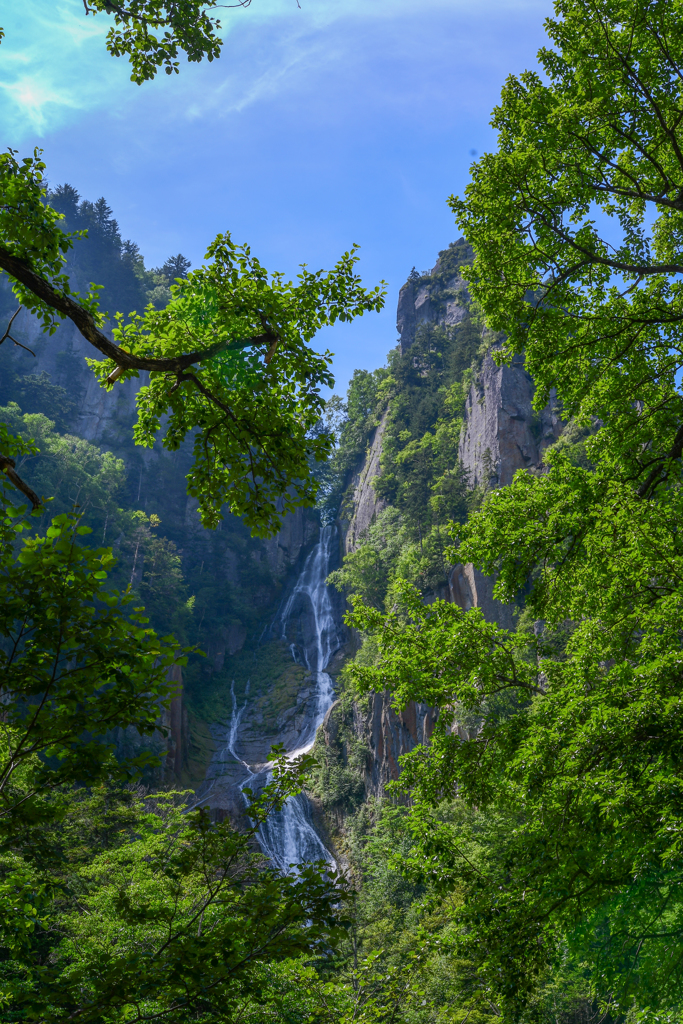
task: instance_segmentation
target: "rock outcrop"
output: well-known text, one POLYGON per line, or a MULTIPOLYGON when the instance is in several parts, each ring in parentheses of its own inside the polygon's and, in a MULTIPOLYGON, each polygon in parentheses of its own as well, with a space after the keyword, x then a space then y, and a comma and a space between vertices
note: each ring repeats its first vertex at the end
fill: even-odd
POLYGON ((517 469, 538 468, 542 462, 545 449, 557 440, 564 425, 555 402, 551 400, 539 415, 533 409, 534 383, 525 368, 523 356, 515 356, 510 365, 497 366, 490 353, 486 353, 480 372, 473 383, 466 401, 465 423, 460 443, 460 460, 469 473, 471 486, 489 488, 509 485, 517 469))
POLYGON ((451 571, 448 578, 449 599, 465 610, 475 607, 480 607, 487 621, 496 622, 500 628, 510 629, 514 628, 514 608, 494 598, 493 593, 494 582, 491 577, 484 575, 470 563, 465 564, 459 563, 451 571))
POLYGON ((365 742, 371 754, 366 764, 365 779, 366 792, 376 797, 384 796, 386 784, 399 778, 398 760, 400 756, 429 741, 436 723, 437 712, 426 704, 410 701, 402 711, 396 711, 391 705, 391 696, 387 690, 381 694, 376 693, 368 700, 366 709, 360 703, 354 706, 355 731, 365 742))
MULTIPOLYGON (((515 356, 509 365, 497 366, 489 351, 484 358, 481 370, 472 384, 466 402, 465 419, 459 447, 460 460, 468 473, 471 486, 486 490, 511 484, 514 475, 519 469, 541 470, 545 450, 557 440, 564 426, 554 395, 539 414, 533 410, 534 382, 525 368, 523 356, 515 356)), ((474 606, 481 607, 486 618, 504 628, 514 628, 513 608, 493 598, 494 578, 485 576, 472 566, 459 564, 454 567, 449 578, 450 598, 464 608, 474 606)))
POLYGON ((276 578, 283 579, 299 561, 303 550, 309 548, 317 538, 319 525, 316 517, 304 509, 300 508, 293 513, 286 516, 278 533, 274 536, 263 541, 264 552, 271 571, 276 578))
POLYGON ((454 326, 464 319, 468 302, 467 289, 458 265, 472 258, 472 249, 462 237, 441 253, 434 267, 422 275, 412 274, 399 293, 397 312, 397 329, 399 336, 399 347, 402 354, 412 346, 416 338, 416 331, 423 324, 436 324, 444 326, 454 326))
POLYGON ((353 511, 345 532, 344 543, 345 555, 357 548, 360 539, 379 513, 385 507, 386 502, 378 498, 373 483, 380 473, 380 460, 382 449, 382 442, 387 422, 388 410, 386 410, 374 432, 366 455, 360 470, 354 474, 350 486, 354 490, 351 502, 353 511))
POLYGON ((364 754, 362 773, 366 797, 383 798, 389 783, 397 780, 400 773, 399 760, 400 756, 429 741, 436 723, 437 713, 427 705, 410 701, 402 711, 396 711, 391 704, 391 693, 386 692, 373 694, 345 709, 340 701, 335 702, 326 715, 322 728, 324 742, 328 748, 335 751, 342 764, 348 767, 352 747, 357 754, 359 745, 364 754))

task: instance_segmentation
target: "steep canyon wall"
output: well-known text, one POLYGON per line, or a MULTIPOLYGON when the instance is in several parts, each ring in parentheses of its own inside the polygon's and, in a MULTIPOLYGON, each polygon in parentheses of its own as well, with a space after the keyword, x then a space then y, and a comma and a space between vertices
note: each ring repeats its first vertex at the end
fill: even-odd
MULTIPOLYGON (((151 451, 134 447, 131 440, 136 394, 145 376, 104 392, 84 362, 93 352, 71 324, 62 325, 53 337, 42 336, 34 320, 23 311, 17 320, 20 340, 34 350, 35 357, 6 345, 0 352, 0 364, 20 373, 46 374, 77 400, 68 428, 74 434, 123 458, 127 469, 124 500, 129 507, 160 516, 162 533, 174 543, 182 561, 187 597, 195 601, 184 640, 201 648, 205 656, 194 658, 183 673, 175 669, 176 697, 161 723, 169 738, 157 741, 165 755, 161 783, 199 787, 209 770, 209 783, 202 791, 217 814, 241 814, 245 764, 255 769, 266 764, 271 743, 282 742, 290 749, 316 712, 316 684, 301 652, 310 641, 311 618, 302 601, 284 630, 273 629, 321 534, 317 514, 302 510, 286 518, 279 535, 266 541, 251 538, 241 522, 229 515, 216 532, 202 529, 195 501, 186 495, 184 475, 189 465, 189 451, 168 455, 158 443, 151 451)), ((482 335, 482 350, 465 398, 458 454, 471 488, 484 490, 509 484, 518 469, 542 470, 544 450, 558 438, 564 425, 554 400, 537 415, 532 408, 534 385, 520 356, 508 366, 497 365, 482 335)), ((328 711, 321 734, 326 744, 347 759, 347 730, 364 751, 363 784, 366 795, 382 796, 388 782, 398 777, 400 755, 429 740, 436 721, 434 709, 412 703, 401 713, 392 708, 389 692, 355 704, 349 713, 336 704, 328 711)), ((400 291, 397 311, 398 351, 408 356, 424 326, 456 332, 467 323, 469 296, 457 262, 469 251, 462 239, 449 248, 430 271, 412 276, 400 291)), ((376 490, 389 413, 386 408, 368 439, 367 449, 347 483, 350 512, 338 533, 328 567, 334 570, 357 545, 388 502, 376 490)), ((493 598, 493 581, 468 564, 451 568, 441 595, 465 608, 481 607, 486 617, 508 628, 514 624, 514 610, 493 598)), ((342 623, 344 599, 329 588, 337 630, 325 670, 333 680, 354 645, 342 623)), ((120 750, 135 749, 135 736, 117 736, 120 750)))
MULTIPOLYGON (((519 355, 508 365, 498 366, 492 355, 493 339, 482 355, 465 400, 458 455, 471 487, 484 491, 510 484, 518 469, 542 471, 544 451, 559 438, 564 426, 557 403, 553 398, 538 414, 532 407, 534 383, 519 355)), ((391 695, 386 692, 354 705, 350 716, 335 704, 325 721, 325 740, 344 759, 349 759, 342 733, 349 727, 368 752, 363 777, 367 795, 382 796, 387 783, 399 777, 399 757, 430 738, 436 719, 434 709, 412 703, 399 713, 391 705, 391 695)), ((409 354, 422 325, 431 325, 447 329, 457 328, 466 318, 469 299, 465 283, 459 270, 444 266, 441 259, 429 272, 412 276, 400 291, 397 313, 398 347, 402 355, 409 354)), ((369 442, 367 453, 353 477, 353 511, 346 531, 345 552, 356 551, 360 537, 384 507, 373 485, 381 473, 380 462, 387 419, 386 411, 369 442)), ((495 581, 470 564, 457 564, 449 571, 447 588, 434 594, 459 604, 463 608, 480 607, 488 621, 494 621, 504 628, 514 628, 515 607, 501 603, 492 595, 495 581)), ((466 252, 464 239, 452 246, 466 252)), ((450 251, 441 256, 448 260, 450 251)))

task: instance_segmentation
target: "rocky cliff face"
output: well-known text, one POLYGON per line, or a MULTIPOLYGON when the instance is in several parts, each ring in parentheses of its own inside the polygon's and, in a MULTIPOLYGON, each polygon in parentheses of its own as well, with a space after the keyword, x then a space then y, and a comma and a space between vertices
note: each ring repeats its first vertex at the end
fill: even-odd
MULTIPOLYGON (((487 351, 481 370, 472 383, 466 402, 465 420, 459 447, 460 460, 468 473, 471 486, 486 490, 501 486, 508 486, 519 469, 541 470, 545 450, 558 439, 564 425, 556 402, 553 398, 538 415, 533 409, 534 382, 525 369, 523 356, 515 356, 510 365, 498 366, 487 351)), ((514 609, 493 597, 494 578, 483 576, 474 566, 457 564, 449 576, 450 599, 466 609, 473 606, 481 607, 486 618, 506 629, 514 626, 514 609)))
POLYGON ((32 351, 33 355, 17 347, 4 346, 3 363, 19 375, 49 373, 52 383, 63 387, 71 398, 76 400, 78 406, 69 427, 75 435, 98 445, 120 442, 120 427, 133 421, 135 413, 135 396, 145 379, 124 382, 108 393, 101 387, 86 365, 85 358, 98 357, 99 353, 82 337, 75 326, 69 321, 62 322, 50 338, 41 332, 37 319, 23 308, 14 323, 17 338, 32 351))
POLYGON ((373 694, 364 701, 354 703, 350 713, 344 711, 339 701, 330 708, 323 725, 324 741, 329 748, 337 748, 343 762, 348 763, 350 754, 344 736, 346 729, 350 726, 356 740, 364 749, 363 782, 366 795, 378 798, 384 797, 387 784, 398 779, 400 772, 398 760, 400 756, 429 741, 436 723, 437 716, 435 710, 427 705, 410 701, 404 710, 398 712, 391 706, 391 693, 387 692, 373 694))
MULTIPOLYGON (((534 382, 524 367, 524 357, 515 357, 509 365, 497 366, 489 349, 485 354, 467 396, 458 456, 468 475, 470 487, 486 490, 510 484, 517 469, 541 470, 545 450, 558 438, 564 426, 557 403, 552 399, 539 415, 533 409, 534 382)), ((339 745, 340 729, 350 728, 369 753, 363 779, 367 794, 381 796, 388 781, 398 778, 398 757, 429 739, 435 723, 434 709, 412 703, 401 713, 391 707, 390 693, 375 694, 367 704, 356 704, 350 716, 337 704, 332 708, 324 726, 326 743, 339 745)), ((463 238, 444 251, 433 269, 419 276, 414 274, 399 292, 397 326, 401 354, 409 352, 421 325, 428 324, 449 329, 464 320, 469 299, 465 282, 455 266, 472 255, 463 238)), ((516 609, 493 598, 494 579, 484 575, 472 565, 457 564, 448 575, 448 586, 438 593, 466 609, 479 606, 487 619, 504 628, 514 628, 516 609)), ((354 551, 362 534, 383 505, 377 500, 373 482, 379 476, 382 444, 387 417, 386 411, 373 437, 365 459, 354 479, 354 510, 347 533, 346 552, 354 551)), ((347 751, 340 746, 341 759, 347 761, 347 751)))
MULTIPOLYGON (((497 366, 489 350, 485 355, 479 372, 472 383, 466 402, 465 421, 459 451, 460 460, 469 474, 471 487, 508 486, 519 468, 537 469, 542 463, 544 450, 558 438, 564 425, 556 401, 552 399, 539 415, 533 411, 532 404, 535 389, 532 378, 525 369, 523 356, 515 356, 510 365, 497 366)), ((417 329, 424 323, 450 328, 463 320, 469 301, 466 283, 459 271, 449 274, 448 264, 471 257, 472 251, 463 238, 446 249, 432 269, 416 280, 410 280, 400 289, 397 312, 397 327, 401 351, 406 352, 415 341, 417 329)), ((373 452, 373 460, 368 459, 360 474, 367 481, 378 472, 380 452, 373 452)))
POLYGON ((351 480, 352 496, 351 504, 353 511, 344 535, 344 547, 346 555, 355 550, 360 539, 374 520, 376 516, 385 506, 386 502, 378 498, 372 482, 380 475, 380 460, 382 449, 382 442, 386 426, 388 410, 386 410, 374 432, 365 458, 362 465, 351 480))
POLYGON ((560 417, 556 402, 552 401, 538 415, 532 408, 534 389, 533 381, 525 369, 523 356, 515 356, 510 365, 497 366, 489 351, 484 358, 482 368, 472 384, 466 403, 465 424, 460 443, 460 458, 470 477, 471 486, 489 488, 509 485, 517 469, 536 469, 542 464, 544 450, 557 440, 564 425, 560 417))
POLYGON ((510 629, 514 628, 515 612, 513 606, 502 603, 493 596, 494 579, 483 574, 470 563, 465 564, 459 563, 451 570, 448 579, 448 599, 457 604, 466 611, 475 606, 481 608, 485 618, 498 624, 500 628, 510 629))
POLYGON ((401 353, 406 351, 414 344, 417 329, 423 324, 433 324, 450 327, 460 323, 465 317, 468 300, 467 289, 457 264, 471 257, 471 248, 463 238, 445 250, 432 269, 420 276, 413 274, 399 292, 397 312, 397 328, 401 353))

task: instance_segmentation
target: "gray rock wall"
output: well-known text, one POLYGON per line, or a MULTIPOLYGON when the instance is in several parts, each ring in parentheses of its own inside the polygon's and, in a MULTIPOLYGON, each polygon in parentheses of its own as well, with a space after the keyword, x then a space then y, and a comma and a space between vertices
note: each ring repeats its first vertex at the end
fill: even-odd
MULTIPOLYGON (((426 283, 422 281, 409 279, 399 292, 397 311, 397 329, 399 336, 399 347, 402 353, 408 350, 414 344, 417 329, 422 324, 430 323, 451 326, 460 322, 466 314, 467 291, 466 284, 459 272, 445 281, 432 282, 426 283)), ((437 259, 435 266, 426 273, 430 276, 438 275, 441 270, 441 259, 437 259)))
POLYGON ((68 321, 62 322, 51 337, 42 332, 36 318, 23 309, 14 323, 18 340, 33 350, 35 356, 13 345, 2 356, 13 360, 13 367, 18 374, 40 374, 47 371, 54 384, 59 384, 73 397, 78 399, 78 409, 71 429, 74 434, 98 445, 107 444, 124 423, 131 424, 135 415, 135 398, 139 389, 147 380, 147 374, 141 374, 140 378, 118 384, 109 393, 101 388, 94 374, 85 363, 86 358, 100 358, 100 353, 82 337, 75 325, 68 321))
POLYGON ((450 572, 448 581, 449 591, 449 599, 465 610, 475 607, 481 608, 486 621, 495 622, 501 628, 510 629, 514 628, 514 608, 496 599, 493 595, 494 581, 492 577, 484 575, 470 563, 465 564, 459 563, 450 572))
POLYGON ((401 755, 409 752, 417 746, 428 743, 436 723, 437 711, 425 704, 410 701, 402 711, 396 711, 391 705, 391 695, 386 691, 381 694, 374 694, 365 712, 358 704, 354 708, 355 730, 367 743, 372 755, 366 770, 366 791, 376 797, 384 796, 387 783, 398 779, 400 771, 398 762, 401 755))
POLYGON ((490 353, 486 353, 481 370, 471 387, 466 403, 465 423, 461 437, 459 454, 464 467, 469 471, 471 485, 488 488, 509 485, 517 469, 536 469, 542 464, 544 450, 557 440, 564 425, 553 400, 537 415, 531 407, 535 389, 533 380, 525 369, 523 356, 515 356, 511 365, 497 366, 490 353))
POLYGON ((357 548, 360 539, 377 515, 387 503, 378 498, 373 483, 380 473, 380 460, 382 448, 382 441, 386 426, 388 411, 386 409, 376 429, 361 468, 353 477, 351 483, 353 490, 352 504, 353 512, 345 533, 344 542, 345 555, 357 548))

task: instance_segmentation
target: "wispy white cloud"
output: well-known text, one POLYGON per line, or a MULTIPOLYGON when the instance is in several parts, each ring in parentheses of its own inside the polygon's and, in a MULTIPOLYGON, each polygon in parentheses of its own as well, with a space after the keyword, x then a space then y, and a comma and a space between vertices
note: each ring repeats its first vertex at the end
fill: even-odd
POLYGON ((0 50, 0 89, 3 95, 0 110, 0 129, 5 144, 16 144, 27 136, 43 135, 71 121, 81 113, 107 104, 113 92, 124 86, 128 78, 125 66, 102 57, 107 26, 105 20, 85 16, 83 5, 75 0, 64 0, 55 4, 45 0, 35 0, 30 4, 15 5, 12 10, 3 12, 3 24, 6 34, 0 50))
POLYGON ((11 82, 0 82, 4 95, 4 102, 19 115, 20 114, 26 125, 41 135, 48 129, 50 121, 49 116, 50 110, 56 108, 65 112, 84 109, 67 90, 56 88, 54 82, 37 74, 25 74, 16 76, 11 82))
MULTIPOLYGON (((249 51, 235 60, 223 59, 221 76, 212 75, 210 84, 197 66, 185 69, 181 79, 147 84, 140 90, 130 82, 128 61, 110 57, 105 50, 105 35, 111 23, 107 16, 85 16, 81 0, 32 0, 31 4, 17 4, 2 15, 7 37, 0 48, 0 130, 5 144, 17 144, 27 137, 44 136, 76 120, 84 113, 98 109, 121 110, 144 93, 154 95, 160 87, 179 105, 175 112, 191 119, 210 113, 237 113, 283 89, 283 84, 301 77, 312 69, 344 58, 344 46, 335 44, 336 25, 360 21, 398 21, 440 11, 472 15, 471 0, 423 0, 417 13, 413 0, 300 0, 301 8, 297 8, 295 0, 255 0, 247 10, 216 7, 229 52, 231 34, 249 35, 249 51)), ((538 10, 540 18, 548 9, 547 0, 487 0, 479 6, 482 18, 538 10)))

